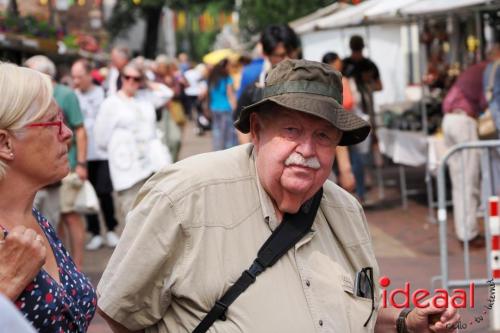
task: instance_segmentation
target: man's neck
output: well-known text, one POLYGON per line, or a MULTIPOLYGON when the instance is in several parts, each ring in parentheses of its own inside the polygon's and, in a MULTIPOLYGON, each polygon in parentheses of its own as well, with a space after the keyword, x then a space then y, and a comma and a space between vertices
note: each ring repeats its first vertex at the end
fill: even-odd
POLYGON ((364 57, 363 58, 363 53, 360 51, 355 51, 357 52, 352 52, 351 57, 354 60, 358 61, 363 59, 364 57))
POLYGON ((85 89, 77 89, 83 94, 85 94, 91 91, 94 87, 94 85, 92 84, 85 89))

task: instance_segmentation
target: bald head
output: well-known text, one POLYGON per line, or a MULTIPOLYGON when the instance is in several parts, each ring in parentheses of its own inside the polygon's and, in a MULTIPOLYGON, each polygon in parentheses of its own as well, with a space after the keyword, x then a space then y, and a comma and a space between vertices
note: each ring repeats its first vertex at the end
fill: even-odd
POLYGON ((124 47, 114 47, 111 52, 111 62, 114 67, 121 71, 125 65, 129 62, 130 58, 130 52, 128 48, 124 47))
POLYGON ((71 75, 73 82, 74 88, 83 92, 87 91, 92 87, 93 83, 91 73, 92 67, 90 63, 85 59, 80 59, 75 62, 72 66, 71 71, 71 75))

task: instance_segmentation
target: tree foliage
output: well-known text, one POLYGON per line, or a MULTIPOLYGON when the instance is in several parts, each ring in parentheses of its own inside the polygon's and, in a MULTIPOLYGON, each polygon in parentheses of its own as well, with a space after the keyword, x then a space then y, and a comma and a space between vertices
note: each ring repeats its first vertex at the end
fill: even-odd
MULTIPOLYGON (((196 17, 206 10, 213 12, 234 10, 235 0, 135 0, 121 0, 116 2, 112 15, 106 26, 112 38, 125 34, 128 30, 139 18, 143 18, 147 24, 143 52, 145 56, 151 57, 155 55, 158 34, 153 32, 158 30, 160 16, 156 15, 164 5, 174 10, 183 10, 190 16, 196 17)), ((337 0, 242 0, 240 11, 240 29, 246 37, 259 33, 266 25, 287 23, 332 3, 337 0)), ((181 46, 179 50, 189 51, 196 58, 208 51, 215 38, 216 32, 192 32, 188 26, 187 31, 178 31, 176 35, 182 39, 180 45, 191 45, 187 50, 181 46)))
POLYGON ((243 0, 240 15, 240 29, 247 35, 253 35, 260 32, 265 27, 270 24, 284 24, 313 12, 318 9, 336 2, 336 0, 277 0, 243 0))

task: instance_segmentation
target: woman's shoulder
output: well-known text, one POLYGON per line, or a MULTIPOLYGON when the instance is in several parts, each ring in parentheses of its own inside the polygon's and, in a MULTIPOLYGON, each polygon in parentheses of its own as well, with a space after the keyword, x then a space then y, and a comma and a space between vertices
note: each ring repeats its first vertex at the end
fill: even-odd
MULTIPOLYGON (((53 235, 54 237, 56 234, 55 229, 53 228, 51 224, 47 219, 37 208, 33 207, 32 210, 34 216, 40 226, 44 232, 44 233, 53 235)), ((56 221, 51 221, 54 222, 56 221)))

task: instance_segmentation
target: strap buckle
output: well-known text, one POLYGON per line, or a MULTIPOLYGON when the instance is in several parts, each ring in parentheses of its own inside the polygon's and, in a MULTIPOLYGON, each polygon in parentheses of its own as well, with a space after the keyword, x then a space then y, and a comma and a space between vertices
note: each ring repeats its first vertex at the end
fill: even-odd
POLYGON ((219 317, 220 320, 224 321, 227 319, 226 315, 225 315, 228 308, 228 306, 220 301, 221 300, 217 300, 214 306, 215 308, 219 308, 219 310, 221 313, 219 317))
POLYGON ((251 267, 247 270, 245 272, 252 278, 253 282, 255 281, 257 276, 264 271, 265 268, 258 262, 258 259, 257 259, 252 263, 251 267))

